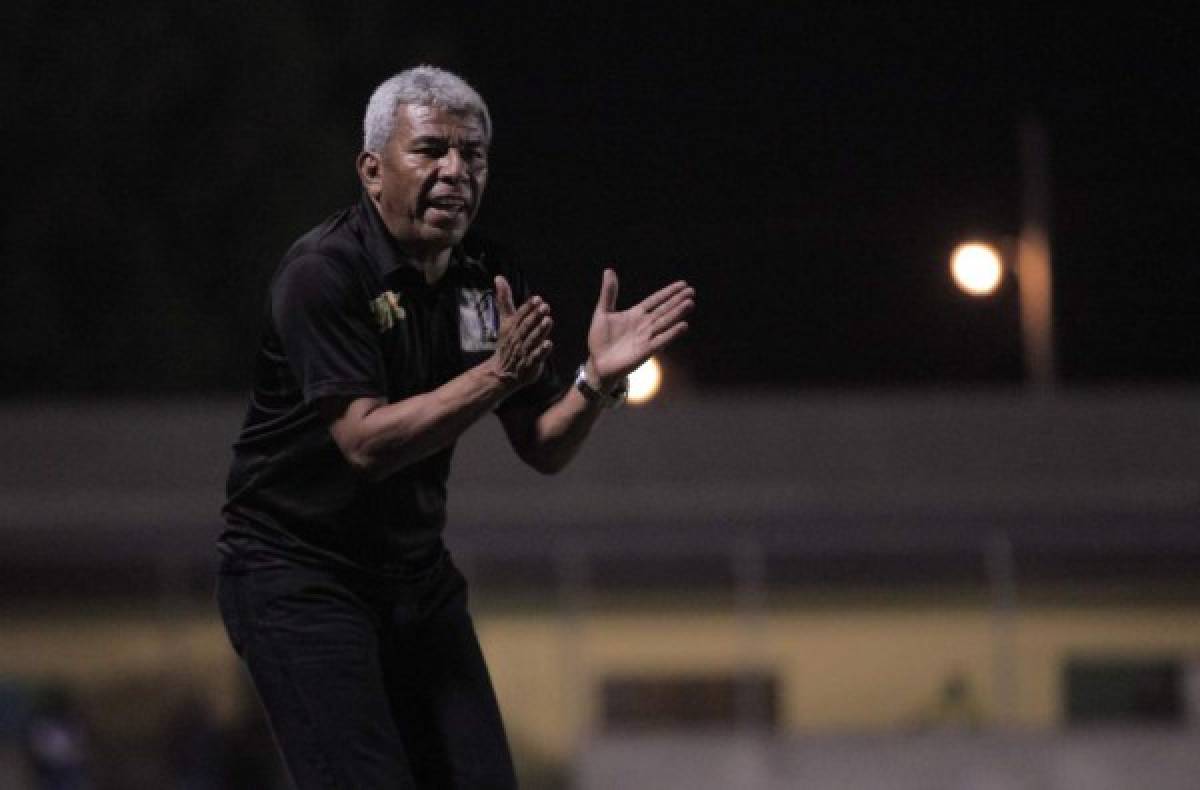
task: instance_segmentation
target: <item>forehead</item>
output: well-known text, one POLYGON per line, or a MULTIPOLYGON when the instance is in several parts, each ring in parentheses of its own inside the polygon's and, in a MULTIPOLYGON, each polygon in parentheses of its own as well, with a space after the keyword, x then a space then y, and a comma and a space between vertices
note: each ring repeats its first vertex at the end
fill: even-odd
POLYGON ((448 139, 463 139, 483 142, 484 132, 479 118, 472 113, 463 113, 432 106, 409 104, 402 104, 397 107, 394 131, 394 140, 409 140, 419 137, 432 137, 448 139))

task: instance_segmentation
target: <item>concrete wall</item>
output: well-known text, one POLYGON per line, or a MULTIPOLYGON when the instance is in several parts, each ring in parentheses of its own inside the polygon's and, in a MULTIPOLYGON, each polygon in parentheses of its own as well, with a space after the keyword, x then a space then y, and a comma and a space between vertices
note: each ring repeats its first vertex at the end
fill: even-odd
MULTIPOLYGON (((1179 390, 1065 393, 1048 401, 1032 400, 1018 392, 834 393, 698 398, 662 403, 606 415, 575 465, 550 481, 516 463, 494 419, 477 426, 462 440, 452 479, 450 538, 468 552, 543 554, 560 542, 578 539, 619 550, 634 533, 647 545, 660 536, 671 547, 687 542, 704 547, 738 532, 754 531, 804 550, 866 545, 899 550, 969 545, 997 525, 1017 529, 1034 542, 1175 547, 1200 544, 1193 526, 1200 511, 1200 392, 1179 390)), ((0 407, 0 530, 11 557, 74 554, 98 560, 135 556, 209 557, 230 453, 243 411, 241 398, 142 403, 8 404, 0 407)))

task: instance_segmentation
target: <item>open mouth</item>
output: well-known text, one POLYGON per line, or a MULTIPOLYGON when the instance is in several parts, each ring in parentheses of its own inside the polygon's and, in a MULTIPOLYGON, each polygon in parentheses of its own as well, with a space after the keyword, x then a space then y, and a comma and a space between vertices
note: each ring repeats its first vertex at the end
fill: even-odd
POLYGON ((429 207, 441 211, 449 213, 457 213, 466 211, 467 207, 467 203, 464 198, 457 196, 442 196, 438 197, 431 197, 426 202, 429 207))

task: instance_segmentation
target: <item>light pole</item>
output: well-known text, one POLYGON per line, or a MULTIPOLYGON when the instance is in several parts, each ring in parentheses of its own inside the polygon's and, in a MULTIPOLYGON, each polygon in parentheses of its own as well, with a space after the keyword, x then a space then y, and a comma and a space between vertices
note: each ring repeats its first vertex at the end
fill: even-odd
POLYGON ((1053 315, 1053 285, 1049 228, 1050 185, 1048 144, 1044 128, 1036 118, 1027 118, 1019 127, 1021 186, 1021 220, 1017 239, 996 244, 975 241, 960 244, 952 254, 951 271, 960 288, 974 295, 985 295, 994 292, 1006 269, 1016 277, 1023 355, 1030 390, 1043 395, 1051 393, 1055 387, 1056 373, 1053 315))
POLYGON ((1055 354, 1053 332, 1051 245, 1049 232, 1050 186, 1048 143, 1044 128, 1035 118, 1028 118, 1020 126, 1020 154, 1022 183, 1021 224, 1016 247, 1016 271, 1023 342, 1030 381, 1036 392, 1047 394, 1053 389, 1055 382, 1055 354))

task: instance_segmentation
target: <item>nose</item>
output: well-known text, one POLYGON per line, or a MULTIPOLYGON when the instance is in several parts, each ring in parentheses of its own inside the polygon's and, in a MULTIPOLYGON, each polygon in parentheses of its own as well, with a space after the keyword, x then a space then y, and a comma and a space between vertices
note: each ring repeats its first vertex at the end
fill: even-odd
POLYGON ((465 180, 467 175, 465 162, 461 154, 455 146, 449 146, 439 162, 439 179, 455 182, 465 180))

